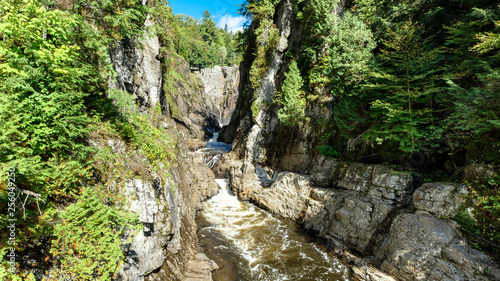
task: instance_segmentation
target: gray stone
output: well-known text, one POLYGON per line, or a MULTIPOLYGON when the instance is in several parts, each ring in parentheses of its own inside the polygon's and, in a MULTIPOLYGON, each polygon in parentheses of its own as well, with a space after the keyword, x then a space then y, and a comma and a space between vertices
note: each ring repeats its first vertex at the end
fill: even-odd
POLYGON ((420 214, 402 214, 395 218, 391 227, 388 239, 384 242, 379 255, 383 257, 381 269, 402 280, 500 280, 499 270, 490 258, 469 248, 465 240, 461 237, 453 223, 435 218, 429 214, 422 213, 420 214), (484 272, 488 269, 488 276, 479 274, 484 272))
POLYGON ((307 178, 297 174, 288 172, 279 173, 277 178, 270 188, 258 188, 254 193, 252 200, 258 205, 274 213, 286 218, 298 219, 302 211, 305 210, 307 200, 308 200, 311 188, 307 178))
POLYGON ((352 276, 354 280, 365 281, 396 281, 398 280, 393 277, 388 275, 375 268, 367 266, 368 265, 365 265, 361 266, 353 266, 352 269, 352 276))
POLYGON ((449 183, 425 183, 414 192, 413 197, 414 206, 418 209, 429 212, 439 217, 453 217, 462 204, 464 204, 467 198, 468 192, 468 186, 463 184, 449 183))
POLYGON ((239 75, 239 69, 237 66, 227 67, 214 66, 213 68, 206 68, 197 73, 203 82, 205 87, 206 102, 209 103, 210 113, 214 114, 221 125, 225 125, 228 124, 232 114, 236 107, 236 102, 238 97, 239 75))
POLYGON ((339 163, 337 159, 329 158, 324 156, 320 156, 315 160, 312 168, 310 173, 311 175, 311 180, 315 185, 327 187, 330 186, 330 187, 334 185, 335 177, 335 171, 339 163))
POLYGON ((211 271, 218 269, 219 267, 215 262, 210 259, 203 253, 199 253, 194 256, 194 258, 187 263, 186 267, 187 267, 184 281, 212 281, 211 271))

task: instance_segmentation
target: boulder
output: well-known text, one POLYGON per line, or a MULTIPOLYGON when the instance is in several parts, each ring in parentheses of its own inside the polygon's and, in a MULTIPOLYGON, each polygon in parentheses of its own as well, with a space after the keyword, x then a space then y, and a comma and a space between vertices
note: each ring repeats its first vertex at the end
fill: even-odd
POLYGON ((285 218, 298 219, 302 211, 305 210, 307 200, 308 200, 311 189, 309 181, 306 177, 290 172, 284 172, 278 174, 276 181, 272 184, 270 188, 260 188, 255 191, 252 199, 257 205, 266 209, 273 213, 285 218))
POLYGON ((462 204, 464 204, 469 193, 469 187, 463 184, 449 183, 445 183, 426 183, 417 189, 413 195, 413 200, 415 208, 431 213, 439 217, 453 217, 456 213, 462 204))
POLYGON ((466 242, 460 235, 453 222, 438 219, 427 213, 421 212, 416 214, 402 214, 395 218, 391 227, 388 239, 383 243, 378 255, 384 257, 380 269, 402 280, 452 280, 456 281, 475 280, 500 280, 500 270, 489 257, 469 247, 466 242))
POLYGON ((354 280, 365 281, 396 281, 398 280, 393 277, 388 275, 375 268, 365 265, 361 266, 353 266, 352 269, 352 276, 354 280))

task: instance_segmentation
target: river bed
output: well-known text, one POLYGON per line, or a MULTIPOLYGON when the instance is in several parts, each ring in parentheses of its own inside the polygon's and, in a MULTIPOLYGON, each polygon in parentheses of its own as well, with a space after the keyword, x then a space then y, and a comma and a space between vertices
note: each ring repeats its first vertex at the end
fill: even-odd
POLYGON ((240 202, 230 190, 228 179, 218 179, 217 182, 221 188, 219 194, 203 203, 203 208, 198 217, 199 235, 200 243, 206 254, 219 265, 220 269, 213 272, 214 281, 233 281, 238 280, 259 281, 275 280, 314 281, 327 281, 348 280, 348 268, 338 261, 336 257, 322 250, 320 244, 291 221, 274 217, 267 212, 247 202, 240 202))

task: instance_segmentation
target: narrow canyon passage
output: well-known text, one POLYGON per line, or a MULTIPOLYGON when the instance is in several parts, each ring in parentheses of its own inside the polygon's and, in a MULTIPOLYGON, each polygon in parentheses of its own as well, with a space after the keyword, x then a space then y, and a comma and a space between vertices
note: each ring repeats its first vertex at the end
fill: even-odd
MULTIPOLYGON (((209 258, 213 260, 219 265, 219 269, 213 272, 213 277, 215 281, 253 280, 304 280, 325 281, 348 280, 348 269, 333 256, 322 250, 316 240, 305 233, 294 223, 285 219, 277 218, 250 203, 239 201, 229 188, 229 179, 217 179, 216 181, 221 188, 219 194, 203 203, 203 209, 198 216, 197 220, 199 229, 198 234, 201 246, 209 258)), ((215 148, 222 152, 228 147, 221 143, 215 142, 213 139, 207 143, 207 148, 200 150, 212 154, 215 148)))

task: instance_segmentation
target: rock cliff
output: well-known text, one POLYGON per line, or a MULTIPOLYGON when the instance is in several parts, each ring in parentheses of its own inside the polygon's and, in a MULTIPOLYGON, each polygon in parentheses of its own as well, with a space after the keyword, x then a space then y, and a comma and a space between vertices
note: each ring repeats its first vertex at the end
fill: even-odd
POLYGON ((200 77, 204 84, 206 101, 210 108, 210 112, 217 117, 217 121, 222 125, 227 125, 229 122, 232 114, 235 109, 238 96, 239 76, 239 69, 237 66, 227 67, 214 66, 213 68, 206 68, 197 73, 198 77, 200 77))
MULTIPOLYGON (((212 280, 210 272, 218 266, 204 255, 198 245, 197 230, 195 219, 196 213, 201 207, 201 202, 216 194, 219 187, 215 182, 213 172, 207 168, 203 155, 194 151, 203 145, 206 132, 214 131, 219 126, 218 122, 230 114, 230 110, 220 112, 216 111, 220 103, 231 104, 235 94, 230 83, 225 83, 219 96, 207 96, 202 80, 190 72, 189 65, 181 58, 174 54, 167 58, 161 58, 159 40, 154 36, 139 41, 128 39, 124 40, 110 50, 110 57, 117 74, 117 79, 110 84, 116 89, 128 92, 140 106, 140 110, 146 113, 160 108, 163 114, 157 127, 168 131, 176 150, 176 164, 169 167, 162 167, 159 172, 147 167, 150 177, 130 180, 126 183, 125 191, 129 202, 129 209, 138 215, 144 229, 132 237, 132 241, 126 250, 126 261, 115 280, 212 280), (166 179, 157 175, 168 174, 166 179), (212 99, 215 105, 205 102, 212 99)), ((215 72, 216 79, 230 79, 237 81, 237 70, 233 68, 218 68, 214 70, 204 70, 206 74, 215 72)), ((121 140, 109 140, 114 148, 121 140)), ((98 148, 109 144, 94 142, 98 148)), ((117 149, 118 154, 126 149, 117 149)))
MULTIPOLYGON (((228 126, 224 127, 220 139, 227 142, 233 142, 233 151, 222 159, 214 169, 217 174, 229 177, 231 187, 240 199, 250 201, 274 214, 294 220, 307 230, 326 240, 331 249, 351 264, 353 277, 358 280, 500 280, 500 270, 490 257, 470 247, 460 233, 459 226, 447 217, 456 213, 465 200, 469 188, 465 185, 450 183, 429 183, 421 185, 418 179, 412 173, 394 170, 384 165, 345 162, 319 155, 315 148, 319 144, 320 136, 328 129, 309 121, 293 129, 282 125, 272 101, 284 78, 284 72, 289 62, 285 52, 299 48, 304 26, 296 18, 291 0, 284 0, 276 7, 274 22, 279 31, 277 43, 268 58, 267 70, 256 88, 251 85, 249 69, 255 57, 251 52, 247 53, 240 74, 240 95, 237 106, 228 126), (259 108, 253 108, 252 104, 258 104, 259 108)), ((311 103, 306 109, 306 115, 313 119, 330 118, 332 114, 331 100, 324 100, 319 104, 311 103)), ((250 46, 248 50, 254 50, 257 46, 250 46)))

